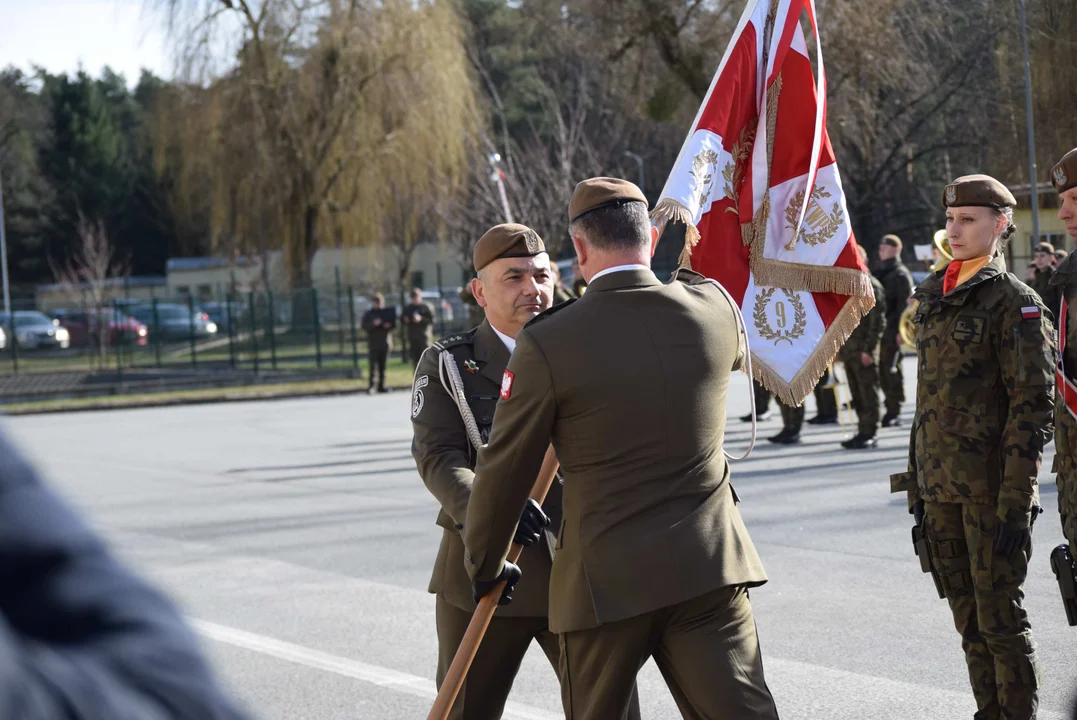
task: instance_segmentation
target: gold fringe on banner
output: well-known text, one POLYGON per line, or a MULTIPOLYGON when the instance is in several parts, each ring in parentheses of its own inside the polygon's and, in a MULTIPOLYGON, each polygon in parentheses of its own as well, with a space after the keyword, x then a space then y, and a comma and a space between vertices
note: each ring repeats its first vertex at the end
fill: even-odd
POLYGON ((831 365, 840 349, 865 314, 874 307, 874 294, 870 297, 850 297, 804 365, 788 383, 753 352, 752 357, 753 375, 758 382, 787 406, 799 407, 807 396, 811 394, 826 368, 831 365))
POLYGON ((680 223, 686 226, 685 243, 678 260, 679 267, 691 269, 691 255, 694 248, 700 241, 700 233, 694 223, 694 214, 684 205, 678 201, 670 198, 665 198, 660 201, 650 213, 652 222, 661 235, 669 221, 680 223))

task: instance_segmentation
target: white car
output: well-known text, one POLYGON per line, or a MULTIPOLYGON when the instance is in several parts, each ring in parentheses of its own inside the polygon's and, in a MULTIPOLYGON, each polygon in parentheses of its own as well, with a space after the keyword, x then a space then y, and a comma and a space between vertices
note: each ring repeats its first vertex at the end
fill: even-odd
MULTIPOLYGON (((70 345, 70 335, 68 330, 42 313, 35 311, 14 311, 14 332, 19 349, 67 349, 70 345)), ((0 323, 10 334, 11 328, 11 316, 6 313, 0 313, 0 323)))

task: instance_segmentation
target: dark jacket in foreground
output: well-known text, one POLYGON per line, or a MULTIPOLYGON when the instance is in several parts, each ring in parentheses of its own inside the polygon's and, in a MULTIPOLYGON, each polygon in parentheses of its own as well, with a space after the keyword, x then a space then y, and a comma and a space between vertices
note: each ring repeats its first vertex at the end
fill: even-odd
POLYGON ((0 718, 19 720, 237 720, 244 717, 216 683, 191 634, 170 602, 119 564, 84 522, 44 485, 7 439, 0 433, 0 718))

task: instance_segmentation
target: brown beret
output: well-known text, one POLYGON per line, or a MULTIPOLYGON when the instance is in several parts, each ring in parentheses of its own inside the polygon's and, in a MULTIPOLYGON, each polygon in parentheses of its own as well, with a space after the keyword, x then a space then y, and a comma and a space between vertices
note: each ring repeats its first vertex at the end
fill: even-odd
POLYGON ((642 202, 646 208, 648 204, 647 198, 637 185, 625 180, 605 177, 597 177, 580 182, 575 189, 570 204, 568 216, 570 224, 583 216, 598 209, 626 204, 632 202, 642 202))
POLYGON ((1016 206, 1016 202, 1011 192, 1001 182, 987 175, 971 175, 958 178, 945 188, 943 195, 943 207, 981 206, 997 209, 1016 206))
POLYGON ((546 252, 543 241, 534 230, 521 224, 500 224, 487 231, 476 244, 473 251, 474 270, 478 272, 495 260, 502 258, 525 257, 532 257, 546 252))
POLYGON ((1055 249, 1053 245, 1049 243, 1045 242, 1040 242, 1035 248, 1034 252, 1039 253, 1045 253, 1053 255, 1055 253, 1055 249))
POLYGON ((1077 187, 1077 148, 1074 148, 1064 155, 1060 161, 1055 165, 1051 172, 1051 180, 1057 192, 1061 193, 1072 188, 1077 187))
POLYGON ((903 247, 901 239, 897 235, 891 234, 887 234, 881 239, 880 243, 899 249, 903 247))

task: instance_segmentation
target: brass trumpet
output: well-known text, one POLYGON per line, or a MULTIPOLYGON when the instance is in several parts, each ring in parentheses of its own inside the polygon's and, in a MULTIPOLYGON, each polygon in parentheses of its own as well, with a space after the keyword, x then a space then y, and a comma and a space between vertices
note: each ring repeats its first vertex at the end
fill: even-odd
MULTIPOLYGON (((913 319, 918 305, 918 301, 912 300, 902 314, 899 325, 899 334, 904 344, 910 348, 915 348, 915 327, 913 319)), ((936 262, 929 269, 933 272, 937 272, 945 268, 953 258, 946 231, 945 229, 936 231, 933 237, 933 242, 937 252, 936 262)))

